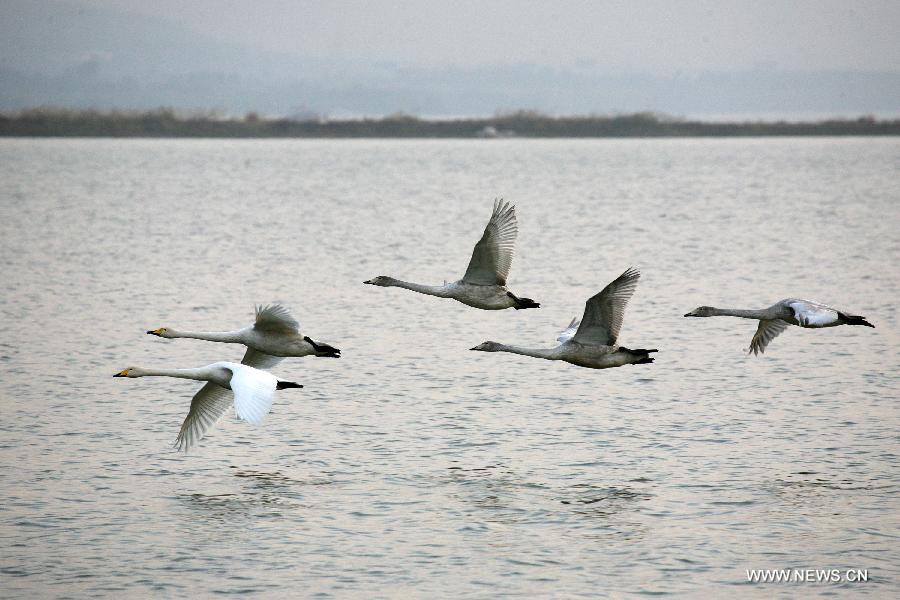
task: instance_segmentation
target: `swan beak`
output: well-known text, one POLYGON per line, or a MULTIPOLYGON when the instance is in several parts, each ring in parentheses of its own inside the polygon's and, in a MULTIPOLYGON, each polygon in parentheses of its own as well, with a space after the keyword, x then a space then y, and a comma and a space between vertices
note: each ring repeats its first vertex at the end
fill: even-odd
POLYGON ((374 286, 373 280, 367 280, 362 283, 366 284, 373 284, 374 286))
POLYGON ((128 373, 128 369, 125 369, 121 371, 113 376, 114 377, 127 377, 128 373))
POLYGON ((471 351, 476 351, 480 349, 478 347, 474 347, 469 349, 471 351))
POLYGON ((160 336, 161 338, 162 329, 160 328, 161 329, 151 330, 147 331, 146 333, 151 335, 160 336))
POLYGON ((691 317, 696 316, 691 312, 690 312, 683 315, 685 317, 691 317))

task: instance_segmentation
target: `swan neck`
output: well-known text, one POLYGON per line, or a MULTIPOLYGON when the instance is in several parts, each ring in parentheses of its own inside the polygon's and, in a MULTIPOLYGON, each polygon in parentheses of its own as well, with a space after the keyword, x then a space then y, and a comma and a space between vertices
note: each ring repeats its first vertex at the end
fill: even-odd
POLYGON ((140 376, 158 376, 207 381, 208 377, 203 369, 141 369, 138 374, 140 376))
POLYGON ((507 352, 521 355, 550 360, 554 360, 558 358, 556 354, 556 349, 540 349, 526 348, 515 346, 501 344, 499 347, 499 351, 507 352))
POLYGON ((197 339, 215 342, 234 343, 242 343, 241 331, 221 332, 186 332, 170 330, 168 337, 175 338, 186 338, 197 339))
POLYGON ((395 280, 394 286, 399 287, 427 295, 442 297, 449 297, 449 293, 446 286, 436 286, 426 285, 403 281, 399 280, 395 280))
POLYGON ((765 310, 743 309, 721 309, 715 308, 712 312, 713 316, 729 316, 752 319, 762 319, 766 318, 765 310))

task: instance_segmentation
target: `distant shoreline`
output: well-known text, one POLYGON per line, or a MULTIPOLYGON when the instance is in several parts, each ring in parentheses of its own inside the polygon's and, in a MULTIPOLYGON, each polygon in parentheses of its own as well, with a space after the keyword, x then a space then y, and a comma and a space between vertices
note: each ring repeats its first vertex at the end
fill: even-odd
POLYGON ((799 122, 778 121, 736 122, 711 122, 677 119, 651 113, 640 113, 612 116, 579 116, 557 117, 524 111, 494 117, 429 120, 401 114, 386 117, 348 120, 262 118, 251 112, 243 118, 224 119, 207 116, 181 116, 171 109, 160 109, 144 112, 106 112, 57 109, 32 109, 13 114, 0 114, 0 137, 218 138, 540 138, 743 137, 779 136, 900 136, 900 119, 880 120, 866 115, 858 118, 799 122))

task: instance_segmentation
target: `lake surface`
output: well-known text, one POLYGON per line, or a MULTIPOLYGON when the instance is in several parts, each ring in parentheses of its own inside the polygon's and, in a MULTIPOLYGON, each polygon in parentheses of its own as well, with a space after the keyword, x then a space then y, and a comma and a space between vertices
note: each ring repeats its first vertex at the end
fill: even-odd
POLYGON ((900 584, 900 323, 900 139, 509 140, 463 141, 0 140, 0 395, 0 588, 4 597, 203 597, 221 594, 323 598, 673 595, 758 598, 861 594, 896 598, 900 584), (253 427, 228 416, 187 456, 171 447, 198 383, 165 378, 113 379, 124 366, 193 367, 242 357, 241 346, 147 337, 148 328, 223 330, 251 324, 253 304, 282 300, 298 315, 304 333, 343 349, 342 359, 288 359, 272 371, 307 387, 281 392, 263 426, 253 427), (586 300, 632 264, 644 274, 628 308, 620 341, 624 346, 660 348, 654 364, 597 371, 514 355, 469 352, 483 340, 548 348, 586 300), (540 310, 487 312, 412 292, 361 285, 379 273, 431 285, 460 278, 498 196, 516 203, 520 230, 509 288, 543 304, 540 310), (746 353, 756 323, 733 318, 685 319, 682 314, 700 305, 757 309, 791 296, 818 300, 867 317, 877 328, 788 329, 758 358, 746 353), (747 568, 868 569, 868 583, 749 584, 747 568))

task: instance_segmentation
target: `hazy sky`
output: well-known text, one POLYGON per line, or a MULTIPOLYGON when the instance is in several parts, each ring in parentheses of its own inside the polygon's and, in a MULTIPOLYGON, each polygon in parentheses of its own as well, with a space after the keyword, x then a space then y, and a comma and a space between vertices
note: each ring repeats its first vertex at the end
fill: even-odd
POLYGON ((541 1, 519 0, 320 1, 290 0, 0 0, 0 112, 42 105, 142 109, 163 106, 216 109, 226 113, 381 115, 401 111, 424 115, 480 115, 525 108, 560 114, 654 110, 679 115, 813 116, 818 115, 900 114, 900 0, 719 0, 541 1))
POLYGON ((252 48, 320 58, 375 60, 422 66, 504 64, 526 62, 558 66, 587 61, 608 69, 659 72, 674 70, 728 70, 764 67, 807 70, 840 69, 900 72, 900 0, 679 1, 671 0, 604 1, 440 0, 362 2, 355 1, 219 0, 76 0, 80 4, 117 9, 176 20, 188 28, 208 36, 252 48))

